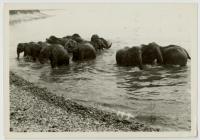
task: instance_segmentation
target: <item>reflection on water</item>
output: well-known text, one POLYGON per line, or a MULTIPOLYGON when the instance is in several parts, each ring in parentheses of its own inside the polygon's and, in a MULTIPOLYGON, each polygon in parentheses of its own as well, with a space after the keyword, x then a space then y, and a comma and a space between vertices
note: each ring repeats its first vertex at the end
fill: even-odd
MULTIPOLYGON (((44 40, 47 37, 53 34, 60 36, 70 32, 74 33, 75 32, 72 27, 77 25, 70 26, 69 24, 64 30, 66 21, 63 21, 63 17, 70 16, 65 14, 58 14, 57 16, 51 17, 46 19, 22 23, 11 26, 10 35, 10 68, 17 73, 26 79, 40 86, 45 87, 59 95, 72 99, 85 105, 97 107, 123 113, 130 114, 138 120, 154 127, 158 127, 162 130, 178 130, 190 130, 190 125, 191 121, 190 116, 190 61, 186 67, 177 67, 145 66, 145 70, 141 70, 136 67, 120 67, 116 65, 115 56, 116 50, 125 46, 130 42, 134 42, 132 38, 120 39, 121 34, 110 35, 110 32, 116 32, 112 29, 104 31, 105 36, 109 38, 113 43, 112 48, 98 54, 96 59, 94 60, 82 62, 74 62, 70 61, 70 65, 61 67, 57 69, 51 69, 50 64, 46 64, 42 65, 38 62, 34 63, 29 61, 25 61, 22 57, 18 62, 16 59, 16 47, 19 42, 44 40), (60 25, 60 21, 65 22, 60 25), (21 32, 26 29, 26 32, 21 32), (58 24, 60 26, 54 26, 58 24)), ((79 29, 86 37, 90 36, 92 31, 95 33, 101 33, 101 29, 97 30, 95 26, 90 26, 91 30, 87 31, 79 29)), ((143 33, 146 30, 142 28, 138 28, 140 24, 139 20, 133 25, 128 28, 137 28, 137 30, 143 33)), ((145 44, 148 40, 143 40, 143 37, 128 31, 126 30, 125 34, 131 34, 137 38, 141 37, 145 44)), ((154 37, 159 39, 160 35, 154 37)), ((183 46, 188 45, 187 41, 183 46)))

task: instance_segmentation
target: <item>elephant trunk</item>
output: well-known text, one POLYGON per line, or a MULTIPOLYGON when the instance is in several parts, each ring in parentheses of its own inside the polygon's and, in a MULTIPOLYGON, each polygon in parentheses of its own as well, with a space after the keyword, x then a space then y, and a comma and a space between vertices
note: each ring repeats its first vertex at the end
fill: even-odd
POLYGON ((100 38, 104 45, 103 44, 103 48, 109 49, 112 45, 113 44, 109 41, 104 39, 105 38, 100 38))
POLYGON ((112 45, 112 44, 111 42, 108 46, 109 49, 112 45))
POLYGON ((23 52, 19 49, 17 49, 17 59, 19 59, 20 55, 21 52, 23 52))
POLYGON ((19 59, 20 53, 17 52, 17 59, 19 59))
POLYGON ((106 41, 106 49, 108 49, 112 46, 112 42, 106 40, 105 43, 106 41))
POLYGON ((157 61, 159 64, 163 64, 163 58, 161 50, 162 49, 158 46, 157 48, 156 46, 157 56, 157 61))
POLYGON ((142 57, 142 51, 140 50, 138 55, 139 67, 142 71, 143 70, 142 57))

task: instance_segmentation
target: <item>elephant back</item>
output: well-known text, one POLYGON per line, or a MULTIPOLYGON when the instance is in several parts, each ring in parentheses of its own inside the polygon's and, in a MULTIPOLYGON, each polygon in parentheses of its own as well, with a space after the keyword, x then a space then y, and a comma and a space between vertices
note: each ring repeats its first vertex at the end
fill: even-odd
POLYGON ((126 47, 123 49, 118 50, 116 54, 116 58, 117 64, 124 66, 134 66, 141 65, 141 51, 139 47, 134 47, 128 48, 130 47, 126 47))
POLYGON ((162 48, 163 56, 165 64, 179 65, 183 66, 186 65, 188 57, 188 55, 186 51, 182 47, 174 45, 170 45, 162 48))
POLYGON ((124 47, 126 48, 120 49, 116 52, 116 60, 117 64, 122 65, 126 65, 126 57, 127 53, 130 48, 128 47, 124 47))
POLYGON ((76 48, 73 52, 73 59, 74 61, 79 60, 87 60, 96 58, 96 51, 92 45, 93 44, 91 44, 87 42, 79 44, 78 45, 77 50, 76 48))

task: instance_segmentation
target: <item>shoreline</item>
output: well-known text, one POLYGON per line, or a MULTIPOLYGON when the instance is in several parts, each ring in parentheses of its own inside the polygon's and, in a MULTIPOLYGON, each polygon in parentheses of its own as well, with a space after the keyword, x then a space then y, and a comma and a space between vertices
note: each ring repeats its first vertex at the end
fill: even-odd
POLYGON ((22 22, 34 20, 47 18, 51 16, 49 15, 48 15, 44 13, 43 13, 39 10, 12 10, 10 11, 9 12, 9 24, 11 25, 22 22))
POLYGON ((49 92, 47 88, 40 88, 18 76, 14 72, 10 71, 10 131, 15 132, 75 132, 79 131, 84 132, 89 131, 108 131, 106 132, 119 131, 127 132, 134 131, 143 131, 148 132, 155 131, 159 131, 159 129, 153 128, 136 121, 133 118, 129 119, 120 118, 117 114, 104 111, 91 107, 86 107, 75 102, 60 96, 56 96, 53 92, 49 92))

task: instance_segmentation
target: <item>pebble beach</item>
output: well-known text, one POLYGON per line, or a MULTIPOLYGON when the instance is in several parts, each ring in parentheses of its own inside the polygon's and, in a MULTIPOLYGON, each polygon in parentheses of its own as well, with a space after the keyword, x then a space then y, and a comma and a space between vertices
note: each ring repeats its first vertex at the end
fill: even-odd
POLYGON ((141 123, 137 122, 133 119, 128 120, 120 117, 113 113, 102 111, 95 108, 85 107, 74 102, 55 95, 47 90, 49 89, 38 87, 31 83, 23 79, 14 73, 10 71, 10 131, 17 132, 79 132, 77 131, 85 132, 96 131, 94 132, 105 131, 126 131, 124 132, 133 131, 159 131, 159 129, 152 128, 141 123))

